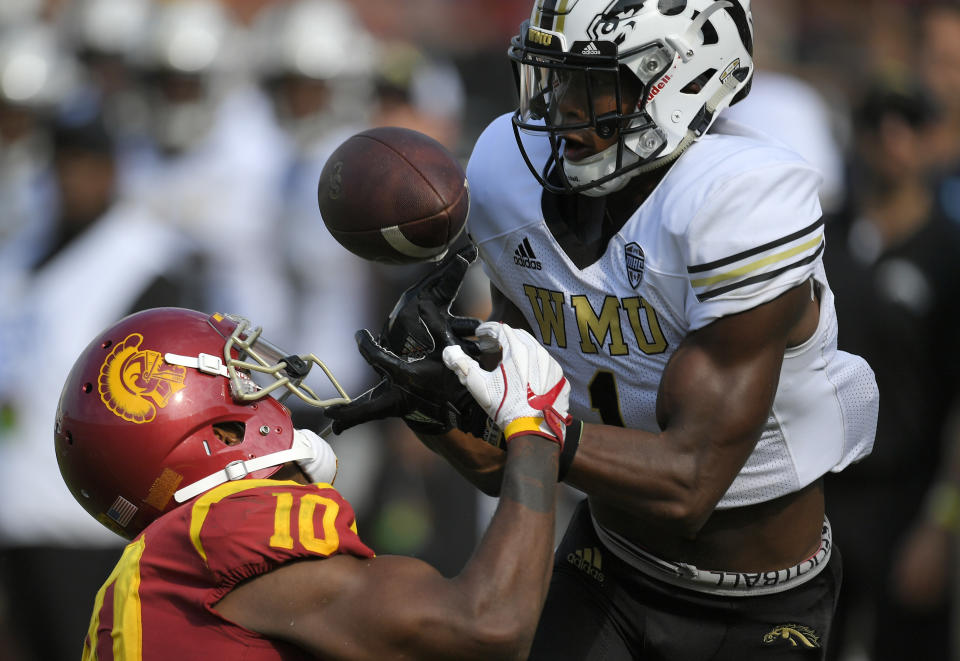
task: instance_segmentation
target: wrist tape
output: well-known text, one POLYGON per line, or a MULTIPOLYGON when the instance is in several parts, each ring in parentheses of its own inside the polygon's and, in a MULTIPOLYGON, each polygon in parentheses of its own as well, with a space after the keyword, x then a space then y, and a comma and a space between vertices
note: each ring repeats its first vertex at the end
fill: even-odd
POLYGON ((578 419, 574 419, 567 427, 566 437, 559 457, 558 476, 558 482, 562 482, 565 478, 572 464, 575 455, 579 447, 584 425, 583 421, 578 419))

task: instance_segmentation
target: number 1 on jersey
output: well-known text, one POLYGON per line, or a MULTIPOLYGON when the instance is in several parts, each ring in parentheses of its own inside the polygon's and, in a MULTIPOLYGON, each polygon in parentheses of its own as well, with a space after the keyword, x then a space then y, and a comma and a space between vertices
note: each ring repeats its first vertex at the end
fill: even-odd
POLYGON ((621 413, 615 375, 609 370, 598 370, 595 374, 588 387, 590 398, 590 407, 599 413, 604 424, 622 427, 626 427, 621 413))

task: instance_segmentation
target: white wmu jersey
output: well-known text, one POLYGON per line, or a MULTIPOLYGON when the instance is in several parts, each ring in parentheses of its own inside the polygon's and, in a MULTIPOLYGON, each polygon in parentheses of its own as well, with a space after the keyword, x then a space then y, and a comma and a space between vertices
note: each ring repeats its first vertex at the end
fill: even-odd
MULTIPOLYGON (((874 375, 863 359, 837 350, 836 314, 821 260, 825 240, 818 197, 819 175, 793 152, 737 125, 719 120, 713 131, 691 146, 644 203, 612 238, 598 260, 579 269, 557 242, 546 223, 541 203, 542 191, 517 150, 509 114, 496 119, 479 138, 466 170, 472 195, 468 227, 493 284, 522 311, 535 334, 562 366, 572 386, 570 412, 583 420, 658 432, 655 410, 659 381, 670 357, 687 334, 719 318, 756 307, 813 277, 820 290, 821 312, 818 330, 805 344, 787 351, 773 408, 756 447, 718 507, 733 507, 761 502, 792 492, 869 454, 875 434, 878 396, 874 375)), ((546 161, 548 146, 545 138, 523 136, 535 166, 546 161)))

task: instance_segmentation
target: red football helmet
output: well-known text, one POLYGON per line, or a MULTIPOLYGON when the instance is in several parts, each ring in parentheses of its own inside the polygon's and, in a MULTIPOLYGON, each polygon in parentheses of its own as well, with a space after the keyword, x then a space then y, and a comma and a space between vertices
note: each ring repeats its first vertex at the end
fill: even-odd
POLYGON ((69 374, 60 398, 55 425, 55 450, 62 475, 73 496, 95 519, 122 536, 132 539, 155 518, 218 484, 245 477, 268 478, 286 462, 311 456, 313 448, 295 436, 290 411, 271 394, 295 395, 307 403, 321 408, 350 400, 322 362, 313 355, 288 355, 260 337, 261 328, 253 328, 242 318, 175 308, 157 308, 130 315, 101 333, 81 354, 69 374), (303 381, 313 364, 319 365, 340 395, 323 401, 303 381), (264 374, 270 385, 260 386, 252 376, 264 374))

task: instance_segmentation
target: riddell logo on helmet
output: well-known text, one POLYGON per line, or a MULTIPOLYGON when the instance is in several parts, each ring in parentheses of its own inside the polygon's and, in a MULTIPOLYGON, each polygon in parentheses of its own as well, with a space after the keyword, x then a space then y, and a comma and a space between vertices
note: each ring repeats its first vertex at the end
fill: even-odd
POLYGON ((128 421, 138 424, 152 421, 156 417, 157 407, 164 408, 172 396, 185 387, 186 367, 167 364, 158 351, 138 349, 144 337, 137 333, 132 333, 116 345, 103 362, 99 371, 98 388, 101 399, 111 412, 128 421))
POLYGON ((659 81, 653 85, 647 99, 648 102, 652 101, 665 87, 671 79, 671 75, 667 74, 659 81))
POLYGON ((650 94, 647 95, 647 102, 653 101, 653 99, 670 81, 670 74, 668 74, 659 80, 660 81, 650 88, 650 94))

